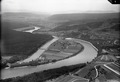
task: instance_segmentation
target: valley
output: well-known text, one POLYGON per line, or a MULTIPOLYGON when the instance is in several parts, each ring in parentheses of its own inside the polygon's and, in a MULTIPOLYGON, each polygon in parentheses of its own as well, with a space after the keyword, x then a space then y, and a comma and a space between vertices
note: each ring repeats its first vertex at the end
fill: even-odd
MULTIPOLYGON (((119 34, 120 22, 119 18, 118 13, 93 14, 87 14, 83 13, 85 14, 61 14, 50 16, 43 18, 37 18, 42 21, 37 21, 35 17, 35 21, 31 23, 28 20, 26 21, 30 23, 26 23, 24 24, 28 24, 27 26, 23 24, 19 24, 24 26, 21 27, 30 27, 29 30, 32 28, 30 26, 42 27, 41 28, 36 30, 31 33, 29 33, 18 31, 13 30, 11 31, 3 32, 3 39, 5 38, 7 46, 4 46, 6 50, 2 52, 2 56, 13 56, 8 62, 13 64, 13 67, 16 61, 29 61, 28 68, 29 67, 31 62, 31 67, 32 66, 36 66, 36 68, 32 67, 30 68, 35 71, 29 73, 30 69, 29 68, 26 72, 27 75, 19 77, 2 80, 4 82, 9 82, 13 81, 18 82, 18 81, 25 82, 27 81, 32 82, 84 82, 82 81, 89 82, 108 82, 113 81, 118 82, 120 81, 119 76, 120 73, 118 67, 119 69, 120 63, 119 64, 120 56, 120 47, 119 40, 120 42, 119 34), (52 36, 56 36, 60 39, 56 41, 51 44, 47 49, 41 47, 53 38, 52 36), (42 50, 36 55, 31 56, 31 54, 35 54, 35 52, 40 49, 42 50), (15 39, 8 38, 8 36, 7 35, 9 35, 9 37, 15 37, 15 39), (43 65, 39 64, 38 62, 42 62, 43 65), (35 59, 35 61, 29 62, 33 59, 35 59), (43 67, 45 70, 40 71, 43 67), (51 67, 49 69, 49 66, 54 66, 53 68, 51 67), (98 56, 92 56, 92 54, 95 55, 95 54, 98 56), (6 36, 4 33, 8 33, 7 34, 6 36), (19 35, 19 38, 16 36, 19 35), (68 39, 73 39, 71 40, 68 39), (20 40, 21 42, 18 41, 20 40), (44 51, 43 53, 41 52, 44 51), (39 54, 42 53, 41 55, 39 54)), ((16 29, 20 29, 17 25, 13 25, 13 28, 11 25, 9 28, 16 29)), ((17 24, 21 23, 20 21, 25 17, 21 18, 16 23, 14 18, 14 20, 15 24, 17 24)), ((27 70, 27 66, 26 68, 19 68, 20 71, 25 70, 27 70)), ((13 20, 11 16, 11 18, 4 19, 8 22, 8 19, 13 20)), ((5 24, 4 28, 5 26, 7 29, 9 25, 5 24)), ((17 71, 13 71, 13 73, 18 73, 17 71)), ((30 17, 26 18, 27 19, 30 17)))

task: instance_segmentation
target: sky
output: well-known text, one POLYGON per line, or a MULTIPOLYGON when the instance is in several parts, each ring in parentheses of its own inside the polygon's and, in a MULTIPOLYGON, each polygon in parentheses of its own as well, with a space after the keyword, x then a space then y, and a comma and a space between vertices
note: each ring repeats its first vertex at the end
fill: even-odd
POLYGON ((100 11, 105 12, 107 11, 112 12, 110 11, 114 12, 112 11, 117 12, 119 12, 120 6, 120 5, 112 5, 112 4, 107 1, 109 0, 2 0, 1 5, 1 11, 4 12, 31 12, 46 13, 52 14, 65 13, 75 13, 90 12, 95 12, 100 11))

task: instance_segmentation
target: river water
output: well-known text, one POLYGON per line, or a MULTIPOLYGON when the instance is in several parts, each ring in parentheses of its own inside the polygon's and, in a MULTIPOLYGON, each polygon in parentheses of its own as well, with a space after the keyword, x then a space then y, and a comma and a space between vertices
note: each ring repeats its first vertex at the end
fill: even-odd
POLYGON ((53 35, 54 39, 52 39, 52 40, 48 42, 39 49, 31 56, 24 60, 19 62, 19 63, 33 61, 31 60, 35 60, 40 57, 45 50, 47 50, 48 47, 54 42, 59 39, 60 38, 58 38, 54 36, 53 35))
POLYGON ((36 30, 40 29, 42 27, 38 27, 34 26, 34 29, 28 30, 24 32, 30 32, 31 33, 36 30))
MULTIPOLYGON (((13 77, 26 75, 32 73, 41 71, 54 68, 58 68, 63 66, 67 66, 76 64, 89 62, 93 60, 97 55, 97 49, 90 43, 89 42, 78 39, 68 39, 70 40, 74 40, 74 41, 79 43, 83 45, 84 46, 84 50, 76 55, 76 56, 71 57, 67 59, 63 60, 53 63, 51 63, 43 65, 35 66, 23 67, 15 68, 5 69, 1 70, 1 79, 4 79, 13 77)), ((57 38, 52 39, 54 40, 57 38)), ((39 52, 39 51, 40 50, 36 51, 39 52)), ((48 42, 47 44, 49 44, 48 42)))

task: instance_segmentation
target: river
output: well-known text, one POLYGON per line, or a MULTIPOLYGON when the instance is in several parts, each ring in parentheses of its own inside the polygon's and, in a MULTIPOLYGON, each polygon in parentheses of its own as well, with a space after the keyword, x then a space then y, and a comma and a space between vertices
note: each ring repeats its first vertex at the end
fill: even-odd
POLYGON ((51 44, 57 40, 58 40, 58 38, 54 36, 53 35, 54 39, 52 39, 52 40, 48 42, 36 51, 33 55, 22 61, 18 62, 19 63, 28 62, 34 60, 35 60, 40 57, 45 50, 47 50, 47 49, 51 44))
MULTIPOLYGON (((68 40, 74 40, 74 41, 79 43, 83 45, 84 46, 84 50, 76 55, 76 56, 71 57, 67 59, 63 60, 53 63, 51 63, 43 65, 35 66, 23 67, 15 68, 5 69, 1 70, 1 78, 4 79, 13 77, 26 75, 29 74, 36 72, 37 72, 49 69, 62 67, 63 66, 67 66, 76 64, 89 62, 93 60, 97 55, 97 49, 90 43, 86 41, 78 39, 72 39, 74 38, 68 40)), ((57 39, 55 38, 55 36, 53 40, 57 39)), ((40 50, 36 51, 39 52, 39 51, 40 50)), ((46 43, 45 45, 47 46, 46 43)), ((47 44, 49 44, 48 42, 47 44)))
POLYGON ((32 32, 41 28, 42 27, 38 27, 34 26, 34 29, 28 30, 23 32, 28 32, 32 33, 32 32))

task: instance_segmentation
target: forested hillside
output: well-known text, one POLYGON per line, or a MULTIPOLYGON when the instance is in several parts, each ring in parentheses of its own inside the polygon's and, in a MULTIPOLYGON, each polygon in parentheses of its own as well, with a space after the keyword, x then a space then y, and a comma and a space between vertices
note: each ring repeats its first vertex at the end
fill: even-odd
POLYGON ((73 30, 84 31, 88 30, 86 31, 97 30, 108 29, 112 29, 118 31, 119 29, 119 22, 120 22, 119 18, 110 18, 110 19, 92 20, 91 18, 91 21, 89 20, 85 22, 81 21, 82 20, 74 21, 67 22, 63 24, 62 24, 59 26, 51 30, 52 31, 66 31, 73 30))
POLYGON ((2 31, 1 36, 2 34, 1 43, 1 49, 2 55, 8 55, 6 56, 11 55, 25 55, 29 56, 30 55, 34 52, 40 47, 48 41, 52 39, 52 36, 45 34, 34 34, 22 32, 15 31, 10 29, 8 25, 7 24, 3 24, 5 25, 2 25, 2 29, 1 33, 2 31))

